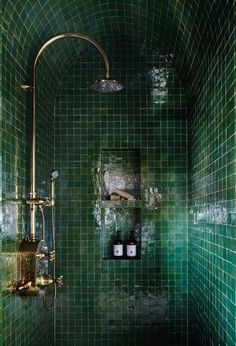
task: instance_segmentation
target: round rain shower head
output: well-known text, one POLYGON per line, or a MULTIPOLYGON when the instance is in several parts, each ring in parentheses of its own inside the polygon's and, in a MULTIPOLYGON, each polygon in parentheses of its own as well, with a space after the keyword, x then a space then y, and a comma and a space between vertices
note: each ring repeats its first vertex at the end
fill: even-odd
POLYGON ((97 80, 92 86, 93 89, 100 92, 104 93, 115 92, 119 91, 123 89, 123 85, 115 80, 107 79, 103 79, 101 80, 97 80))
POLYGON ((57 170, 53 170, 51 173, 51 177, 54 179, 58 178, 59 174, 59 171, 57 170))

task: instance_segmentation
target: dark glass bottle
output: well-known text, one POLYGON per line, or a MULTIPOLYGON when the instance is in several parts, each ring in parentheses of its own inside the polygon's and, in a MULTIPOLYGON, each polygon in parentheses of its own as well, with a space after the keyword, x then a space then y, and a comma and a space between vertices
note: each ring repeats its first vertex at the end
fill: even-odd
POLYGON ((131 231, 130 234, 130 236, 126 244, 126 254, 128 258, 136 258, 137 254, 137 244, 135 238, 135 231, 131 231))
POLYGON ((113 244, 113 254, 114 258, 122 258, 123 256, 124 251, 123 250, 123 242, 121 238, 121 231, 117 231, 117 234, 115 240, 113 244))

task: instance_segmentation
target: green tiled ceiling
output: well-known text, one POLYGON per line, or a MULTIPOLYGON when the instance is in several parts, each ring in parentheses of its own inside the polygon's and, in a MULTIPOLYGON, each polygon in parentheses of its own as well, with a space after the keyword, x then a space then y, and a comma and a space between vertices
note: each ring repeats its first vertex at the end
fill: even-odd
MULTIPOLYGON (((230 0, 222 2, 209 0, 208 1, 198 0, 186 1, 182 0, 136 1, 125 1, 121 0, 81 1, 60 0, 54 1, 40 1, 34 2, 30 1, 6 1, 4 8, 3 25, 3 41, 10 50, 14 49, 14 59, 27 62, 27 71, 28 77, 30 72, 30 64, 36 51, 48 38, 59 32, 72 31, 85 32, 103 45, 108 41, 115 41, 124 36, 140 42, 145 42, 156 48, 162 48, 174 54, 174 63, 178 72, 186 79, 191 81, 195 74, 195 69, 200 65, 202 69, 207 65, 207 57, 213 56, 216 48, 212 43, 216 41, 219 30, 224 20, 224 9, 232 5, 230 0)), ((73 50, 67 40, 55 48, 50 48, 51 61, 53 64, 52 79, 63 74, 70 64, 71 58, 79 53, 76 47, 81 47, 77 44, 73 50)))

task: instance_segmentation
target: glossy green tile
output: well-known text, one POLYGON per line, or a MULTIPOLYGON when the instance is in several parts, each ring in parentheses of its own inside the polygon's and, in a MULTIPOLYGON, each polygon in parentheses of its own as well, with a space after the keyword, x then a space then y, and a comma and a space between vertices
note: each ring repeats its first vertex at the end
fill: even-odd
MULTIPOLYGON (((60 200, 68 196, 70 185, 74 186, 75 178, 81 186, 77 195, 73 193, 74 198, 80 198, 81 206, 76 206, 68 200, 73 217, 63 211, 65 204, 57 212, 62 215, 60 224, 62 239, 74 239, 76 245, 70 257, 67 256, 67 246, 59 249, 60 262, 63 268, 71 268, 71 273, 64 273, 67 277, 69 287, 76 287, 76 282, 80 281, 80 292, 74 294, 64 287, 64 292, 77 308, 74 317, 80 321, 72 339, 85 344, 84 336, 93 345, 94 341, 88 324, 92 326, 97 342, 112 346, 125 339, 131 330, 135 330, 134 338, 137 345, 142 345, 144 336, 150 339, 165 335, 162 327, 179 330, 179 325, 182 325, 181 333, 169 337, 177 343, 185 342, 187 333, 186 315, 187 268, 183 261, 187 262, 186 240, 187 234, 186 206, 182 203, 177 207, 166 209, 166 218, 174 217, 176 229, 167 223, 166 232, 166 242, 162 239, 156 244, 154 240, 162 230, 162 220, 159 228, 155 224, 164 212, 165 199, 168 207, 173 201, 176 193, 186 194, 186 155, 187 141, 185 101, 183 96, 182 115, 178 107, 179 120, 169 117, 169 113, 175 115, 175 107, 171 98, 166 97, 158 110, 153 109, 153 100, 150 96, 154 88, 157 93, 158 88, 151 79, 144 89, 139 87, 149 74, 149 62, 155 65, 157 70, 162 58, 146 48, 143 64, 139 69, 142 78, 136 76, 134 66, 124 65, 123 56, 138 57, 137 46, 118 42, 115 47, 107 46, 106 50, 116 68, 116 77, 126 85, 132 80, 135 85, 135 95, 131 94, 128 86, 119 94, 98 96, 95 92, 87 89, 89 104, 82 102, 78 108, 76 100, 83 91, 80 82, 87 73, 85 66, 78 61, 69 71, 63 82, 56 101, 56 166, 60 169, 62 176, 71 169, 71 175, 61 181, 60 200), (104 236, 99 220, 107 214, 109 202, 104 201, 105 209, 101 206, 100 180, 101 158, 101 149, 110 155, 118 152, 116 148, 123 148, 124 166, 129 170, 133 170, 130 148, 138 148, 140 155, 141 181, 141 260, 129 261, 103 261, 104 236), (156 185, 162 188, 163 203, 158 211, 149 201, 148 196, 156 185), (167 189, 171 175, 177 180, 178 191, 167 189), (142 316, 142 300, 146 301, 153 314, 152 320, 148 321, 150 316, 147 310, 142 316), (61 101, 67 94, 67 101, 73 111, 73 122, 67 116, 68 106, 61 101), (145 109, 138 109, 135 102, 146 100, 148 95, 149 101, 145 103, 145 109), (171 317, 171 310, 175 311, 181 301, 182 313, 171 317), (163 130, 163 137, 153 136, 154 130, 158 130, 161 123, 163 130), (73 257, 79 254, 80 268, 75 267, 73 257), (78 153, 78 162, 70 158, 70 151, 78 153), (177 233, 184 236, 178 243, 173 240, 177 233), (179 157, 171 156, 173 151, 183 152, 179 157), (167 145, 169 135, 175 137, 167 145), (88 156, 89 148, 97 147, 98 150, 91 150, 88 156), (68 146, 68 155, 62 154, 68 146), (89 309, 99 311, 100 313, 91 313, 89 309), (182 215, 179 222, 177 215, 182 215), (72 275, 77 270, 78 276, 72 275), (154 176, 160 172, 158 179, 154 176), (83 325, 83 333, 79 326, 83 325), (166 163, 159 166, 159 162, 166 163), (183 180, 179 177, 184 174, 183 180), (107 131, 113 135, 108 136, 107 131)), ((72 317, 65 318, 63 312, 65 306, 59 304, 58 308, 56 333, 58 342, 64 342, 64 336, 70 329, 72 317)), ((85 56, 88 71, 92 71, 96 63, 96 56, 85 56)), ((175 73, 176 90, 173 83, 172 88, 177 95, 183 92, 175 73)), ((122 230, 131 225, 123 219, 122 230)), ((107 231, 112 233, 113 229, 108 224, 107 231)), ((170 69, 169 76, 170 80, 174 70, 170 69)), ((131 205, 129 215, 133 214, 131 205)), ((103 162, 110 162, 108 157, 103 162)), ((163 61, 162 69, 166 68, 163 61)), ((169 338, 166 334, 165 341, 169 338)))
POLYGON ((235 330, 235 289, 236 285, 235 278, 235 233, 232 229, 232 222, 234 218, 231 211, 235 209, 235 148, 236 144, 235 129, 236 122, 235 116, 231 116, 235 103, 232 99, 234 92, 231 88, 233 68, 232 60, 235 53, 229 47, 229 37, 233 35, 233 28, 230 21, 230 17, 234 10, 227 12, 225 10, 227 30, 222 28, 218 44, 218 54, 209 61, 209 66, 204 75, 204 87, 200 90, 190 117, 189 128, 192 138, 190 152, 192 159, 190 163, 191 183, 190 190, 191 194, 189 240, 189 288, 190 344, 195 344, 207 345, 211 344, 234 345, 236 340, 235 330))
MULTIPOLYGON (((84 42, 65 40, 56 43, 47 50, 39 63, 38 79, 39 91, 37 98, 38 112, 37 135, 38 187, 40 194, 48 194, 48 174, 53 167, 54 140, 53 136, 54 114, 57 121, 56 155, 63 177, 60 182, 60 203, 58 212, 62 221, 58 226, 60 255, 59 267, 68 277, 58 308, 55 344, 60 345, 149 345, 155 344, 157 336, 160 346, 186 345, 187 317, 187 293, 186 214, 187 200, 186 147, 186 108, 188 112, 190 148, 188 156, 191 172, 189 179, 191 195, 190 212, 190 260, 189 277, 190 299, 190 334, 189 345, 235 345, 233 318, 235 314, 235 265, 233 258, 235 231, 235 128, 234 71, 235 29, 232 24, 234 17, 234 1, 200 0, 190 1, 128 1, 90 0, 74 1, 62 0, 37 2, 9 0, 3 7, 3 77, 2 132, 3 140, 2 195, 4 203, 3 238, 3 253, 14 257, 19 237, 24 234, 28 226, 27 210, 24 204, 12 205, 12 198, 23 199, 28 195, 30 139, 30 96, 21 91, 20 85, 31 80, 31 67, 34 55, 44 41, 56 33, 66 31, 81 31, 96 39, 108 52, 113 77, 122 80, 127 88, 119 95, 98 95, 88 91, 90 81, 103 75, 97 54, 84 42), (142 204, 143 242, 144 258, 139 262, 105 263, 101 260, 99 224, 92 211, 98 200, 98 187, 92 177, 98 168, 100 147, 142 148, 143 199, 149 186, 154 187, 157 181, 162 193, 162 209, 150 210, 142 204), (160 312, 161 300, 168 305, 168 317, 166 322, 160 312), (70 79, 66 79, 64 90, 60 83, 67 71, 71 72, 70 79), (128 42, 123 55, 119 45, 121 41, 128 42), (78 55, 81 64, 70 67, 78 55), (102 307, 107 300, 111 306, 104 311, 102 307), (156 317, 145 323, 148 314, 156 317), (118 289, 124 295, 119 299, 118 289), (157 307, 154 314, 150 307, 157 307), (88 259, 88 251, 94 255, 88 259), (147 303, 146 312, 141 309, 147 303), (77 75, 82 84, 75 80, 77 75)), ((3 344, 14 345, 48 344, 53 344, 53 316, 45 314, 37 303, 29 305, 14 299, 8 292, 3 294, 3 344), (34 332, 28 333, 29 320, 34 332)), ((3 285, 17 275, 14 262, 3 262, 3 285)))

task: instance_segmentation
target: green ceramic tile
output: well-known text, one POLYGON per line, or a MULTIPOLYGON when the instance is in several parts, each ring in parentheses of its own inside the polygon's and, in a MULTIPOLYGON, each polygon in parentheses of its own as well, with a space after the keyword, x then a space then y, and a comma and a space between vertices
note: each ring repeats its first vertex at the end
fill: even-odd
MULTIPOLYGON (((178 336, 171 336, 170 340, 177 342, 185 342, 187 333, 186 316, 186 299, 187 285, 184 279, 187 275, 187 266, 181 262, 187 262, 186 244, 181 241, 175 243, 176 234, 187 236, 187 210, 184 204, 166 210, 166 219, 173 219, 174 226, 167 224, 166 235, 166 245, 162 238, 162 222, 156 228, 156 221, 163 213, 164 200, 168 201, 167 206, 174 201, 176 193, 186 194, 186 184, 187 170, 186 159, 187 141, 185 99, 178 106, 179 119, 169 118, 169 113, 174 116, 176 107, 171 96, 159 95, 159 109, 154 108, 153 93, 159 94, 158 69, 163 57, 145 47, 145 57, 138 52, 138 46, 116 41, 116 47, 105 47, 115 67, 115 76, 127 87, 119 94, 97 96, 93 90, 87 89, 87 98, 90 103, 82 103, 78 108, 76 100, 83 91, 81 84, 87 73, 91 74, 91 80, 96 79, 99 71, 92 69, 97 63, 95 56, 86 55, 87 67, 79 61, 72 66, 64 80, 56 100, 56 166, 60 169, 62 176, 71 169, 70 181, 62 179, 60 197, 64 199, 73 180, 73 174, 76 174, 78 183, 82 186, 77 196, 82 202, 80 207, 70 204, 74 217, 66 216, 61 205, 59 213, 64 216, 61 222, 62 232, 59 236, 64 238, 63 232, 73 239, 80 239, 75 250, 79 254, 81 274, 77 277, 66 275, 70 287, 76 285, 74 279, 85 287, 84 302, 79 292, 72 298, 70 291, 64 288, 64 293, 71 297, 77 307, 78 320, 83 324, 83 335, 78 328, 73 339, 85 343, 83 336, 93 344, 90 328, 86 329, 86 320, 92 326, 97 326, 94 331, 97 340, 112 346, 125 337, 138 324, 139 328, 134 336, 136 344, 142 345, 144 336, 152 340, 156 337, 164 335, 163 329, 177 328, 178 336), (114 213, 125 235, 134 220, 141 224, 141 259, 137 261, 125 261, 104 260, 111 236, 114 232, 114 224, 109 225, 109 212, 111 217, 114 213), (125 172, 127 178, 119 177, 128 181, 123 188, 132 193, 136 193, 129 181, 137 170, 141 170, 141 195, 138 190, 139 205, 123 203, 125 209, 120 209, 122 202, 109 208, 109 201, 100 201, 105 198, 100 185, 102 176, 112 175, 114 171, 125 172), (151 320, 141 313, 143 299, 154 313, 151 320), (139 69, 140 77, 135 74, 134 66, 129 63, 135 58, 143 59, 143 65, 139 69), (68 106, 61 101, 66 94, 73 113, 73 122, 67 120, 68 106), (67 146, 78 154, 79 162, 70 159, 70 152, 66 155, 61 156, 67 146), (168 189, 169 175, 178 182, 178 190, 168 189), (179 301, 184 311, 171 319, 170 310, 176 311, 179 301), (153 201, 157 189, 162 194, 163 204, 153 201), (157 139, 153 134, 162 123, 163 137, 157 139), (137 108, 136 102, 148 99, 143 109, 137 108), (176 150, 183 153, 178 158, 171 155, 176 150), (95 146, 100 150, 92 151, 87 157, 88 149, 95 146), (99 309, 100 314, 88 312, 90 308, 99 309), (130 92, 129 86, 135 85, 135 96, 130 92), (124 55, 129 57, 125 65, 123 61, 124 55), (95 126, 91 120, 98 116, 95 126), (159 243, 154 243, 157 236, 161 239, 159 243), (73 131, 75 122, 79 131, 73 131), (83 308, 83 318, 78 317, 83 308), (88 222, 93 223, 92 227, 88 229, 88 222), (156 75, 154 80, 153 73, 154 65, 156 75), (112 132, 112 136, 107 136, 107 131, 112 132), (141 214, 138 220, 133 216, 141 214), (154 267, 161 262, 159 269, 154 267), (86 168, 90 162, 90 171, 86 168), (164 275, 168 272, 166 282, 164 275), (66 226, 71 230, 68 234, 66 226), (181 333, 178 326, 182 325, 181 333), (79 136, 82 142, 76 140, 79 136), (170 135, 171 141, 167 142, 170 135), (162 261, 160 256, 163 251, 162 261), (66 125, 67 131, 63 131, 66 125), (145 87, 141 88, 143 82, 145 87)), ((62 343, 64 334, 68 333, 71 317, 64 320, 63 309, 59 303, 56 332, 58 342, 62 343)), ((162 68, 173 82, 171 88, 177 96, 183 93, 180 82, 170 65, 170 61, 165 65, 162 61, 162 68)), ((62 246, 59 254, 63 268, 70 267, 74 271, 73 252, 68 263, 67 248, 62 246)))
MULTIPOLYGON (((232 84, 231 75, 233 68, 232 61, 234 53, 227 47, 229 38, 232 34, 230 21, 227 20, 227 30, 222 29, 221 41, 218 41, 218 53, 209 60, 209 66, 205 73, 202 83, 203 87, 195 101, 195 106, 191 111, 189 126, 190 135, 192 139, 190 150, 191 157, 190 166, 191 179, 190 192, 189 255, 189 288, 190 344, 196 344, 207 345, 212 344, 235 345, 235 331, 232 333, 232 325, 235 325, 235 297, 232 293, 235 289, 235 245, 235 230, 231 233, 232 221, 232 212, 235 208, 235 160, 234 149, 236 145, 235 138, 235 116, 230 116, 235 104, 232 98, 234 93, 230 86, 232 84), (233 244, 234 250, 230 251, 233 244)), ((223 14, 230 17, 231 13, 225 8, 223 14)))
POLYGON ((235 29, 233 25, 235 1, 199 0, 187 1, 126 1, 94 0, 16 1, 10 0, 4 2, 2 32, 3 52, 1 77, 3 81, 2 95, 0 191, 3 202, 2 240, 3 266, 2 287, 3 345, 35 345, 138 346, 158 344, 164 346, 205 345, 235 345, 235 175, 235 69, 235 29), (38 64, 37 81, 37 188, 39 197, 48 195, 50 170, 56 166, 61 170, 61 176, 57 184, 57 227, 58 273, 64 274, 65 283, 58 295, 56 314, 44 312, 39 299, 24 301, 11 295, 8 288, 10 281, 16 278, 15 254, 20 240, 28 231, 28 210, 24 203, 29 191, 31 106, 30 95, 21 90, 20 85, 31 82, 32 61, 40 46, 50 37, 60 32, 79 31, 94 38, 105 48, 111 65, 111 76, 120 80, 126 88, 119 94, 109 95, 96 94, 89 89, 91 81, 104 77, 101 60, 97 52, 88 43, 74 39, 57 41, 45 51, 38 64), (141 157, 141 198, 135 206, 123 205, 131 217, 133 209, 138 208, 140 212, 142 245, 140 261, 103 261, 102 256, 102 236, 101 217, 108 208, 100 203, 100 188, 101 148, 139 148, 141 157), (163 196, 159 207, 153 203, 153 191, 157 186, 163 196), (190 212, 187 219, 188 202, 190 212))

